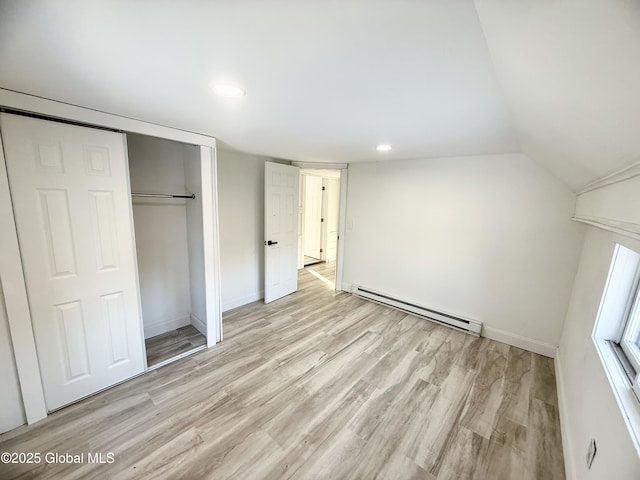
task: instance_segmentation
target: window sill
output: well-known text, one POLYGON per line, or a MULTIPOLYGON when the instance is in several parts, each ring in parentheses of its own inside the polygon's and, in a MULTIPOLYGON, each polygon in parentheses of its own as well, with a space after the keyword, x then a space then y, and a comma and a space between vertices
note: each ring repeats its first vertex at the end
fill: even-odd
POLYGON ((637 453, 640 458, 640 404, 633 391, 629 379, 612 347, 606 340, 593 338, 596 349, 604 367, 608 379, 619 407, 623 415, 624 420, 633 442, 637 453))

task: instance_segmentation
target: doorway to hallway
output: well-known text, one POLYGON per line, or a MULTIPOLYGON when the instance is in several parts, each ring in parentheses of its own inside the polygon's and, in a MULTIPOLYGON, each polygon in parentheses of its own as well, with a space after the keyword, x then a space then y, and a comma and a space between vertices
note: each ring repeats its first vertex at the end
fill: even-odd
POLYGON ((335 275, 338 245, 340 190, 340 170, 301 169, 300 174, 299 217, 298 248, 298 269, 314 266, 311 270, 324 278, 331 283, 335 283, 335 275))

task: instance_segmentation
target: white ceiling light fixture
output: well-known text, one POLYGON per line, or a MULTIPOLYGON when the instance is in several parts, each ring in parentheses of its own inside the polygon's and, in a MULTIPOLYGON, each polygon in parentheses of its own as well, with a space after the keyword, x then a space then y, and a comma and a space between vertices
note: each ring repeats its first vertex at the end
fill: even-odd
POLYGON ((213 84, 212 87, 213 91, 218 95, 229 98, 239 98, 243 97, 247 94, 243 89, 236 85, 230 84, 220 83, 222 84, 213 84))
POLYGON ((377 151, 382 152, 387 152, 391 150, 392 149, 391 145, 387 144, 381 144, 376 147, 376 149, 377 151))

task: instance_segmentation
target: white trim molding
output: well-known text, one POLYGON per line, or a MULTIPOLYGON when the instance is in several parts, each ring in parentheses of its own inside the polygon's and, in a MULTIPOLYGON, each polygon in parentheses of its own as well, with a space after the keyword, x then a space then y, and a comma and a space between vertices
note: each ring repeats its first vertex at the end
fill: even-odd
POLYGON ((0 280, 5 301, 6 313, 23 403, 27 423, 31 424, 46 417, 47 411, 33 332, 25 282, 20 253, 15 218, 13 213, 2 141, 0 136, 0 223, 3 227, 0 232, 0 280))
POLYGON ((312 162, 302 162, 292 161, 291 165, 298 167, 302 169, 336 169, 334 170, 341 169, 347 169, 349 164, 343 163, 334 163, 312 162))
POLYGON ((222 311, 226 312, 242 306, 246 305, 250 303, 264 299, 264 290, 260 290, 259 292, 231 300, 223 303, 222 307, 222 311))
POLYGON ((202 134, 190 132, 105 112, 6 89, 0 88, 0 106, 18 111, 34 113, 63 120, 69 120, 95 126, 135 133, 191 144, 216 148, 216 138, 202 134))
POLYGON ((558 402, 559 417, 561 429, 563 455, 565 466, 565 476, 567 480, 576 480, 574 462, 573 447, 569 433, 573 431, 570 426, 569 421, 569 412, 567 402, 564 378, 561 362, 560 350, 557 348, 554 361, 558 402))
POLYGON ((207 327, 206 323, 193 313, 191 313, 190 316, 190 322, 203 336, 207 337, 207 327))
POLYGON ((341 170, 340 185, 338 238, 336 268, 336 272, 334 281, 335 285, 335 290, 339 291, 343 290, 344 265, 345 251, 346 229, 347 194, 348 184, 348 169, 341 170))
POLYGON ((218 218, 217 173, 215 148, 200 146, 201 163, 203 234, 205 240, 203 245, 204 259, 205 284, 207 289, 205 293, 205 301, 207 321, 207 345, 210 347, 223 340, 222 325, 220 262, 218 218))
POLYGON ((638 224, 627 222, 623 222, 601 217, 593 217, 581 215, 574 215, 572 220, 590 225, 609 231, 636 239, 640 239, 640 224, 638 224))
POLYGON ((630 179, 640 175, 640 160, 638 162, 600 178, 588 184, 576 191, 576 195, 581 195, 588 192, 630 179))
POLYGON ((481 336, 497 341, 535 353, 551 358, 555 357, 557 346, 526 337, 489 326, 483 325, 481 336))
POLYGON ((632 165, 600 179, 586 186, 577 193, 575 209, 573 220, 637 239, 640 239, 640 209, 636 206, 640 205, 640 161, 632 165))
POLYGON ((144 338, 147 339, 174 330, 190 325, 190 315, 187 313, 173 318, 168 318, 161 321, 150 324, 151 323, 144 324, 144 338))

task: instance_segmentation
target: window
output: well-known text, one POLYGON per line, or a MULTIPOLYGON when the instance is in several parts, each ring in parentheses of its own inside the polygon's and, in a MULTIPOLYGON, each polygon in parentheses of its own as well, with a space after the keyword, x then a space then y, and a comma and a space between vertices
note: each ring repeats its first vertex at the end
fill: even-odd
POLYGON ((636 449, 640 455, 640 376, 640 304, 640 253, 618 244, 615 248, 593 333, 593 340, 619 407, 632 438, 636 449))
POLYGON ((623 332, 619 341, 619 344, 626 358, 633 368, 636 374, 640 371, 640 290, 636 289, 634 297, 629 314, 626 320, 623 332))

